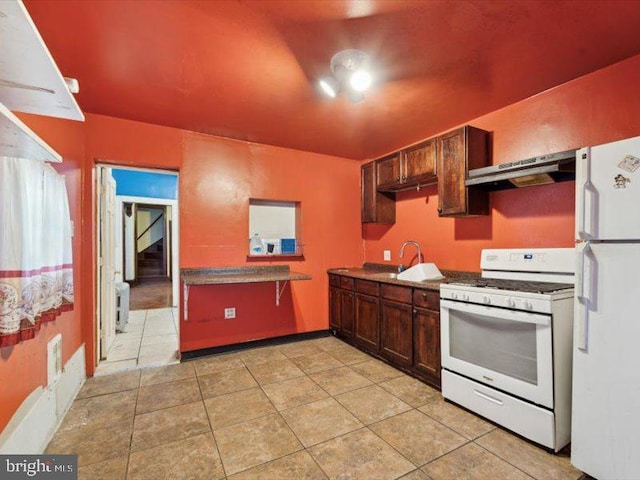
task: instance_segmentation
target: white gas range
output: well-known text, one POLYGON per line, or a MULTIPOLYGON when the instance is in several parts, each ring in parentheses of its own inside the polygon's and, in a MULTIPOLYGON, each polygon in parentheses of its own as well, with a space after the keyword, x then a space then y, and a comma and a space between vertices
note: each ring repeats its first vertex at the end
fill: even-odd
POLYGON ((441 321, 442 389, 443 396, 545 447, 558 451, 570 441, 572 337, 575 253, 573 248, 559 249, 515 249, 483 250, 481 260, 482 278, 441 285, 441 321))

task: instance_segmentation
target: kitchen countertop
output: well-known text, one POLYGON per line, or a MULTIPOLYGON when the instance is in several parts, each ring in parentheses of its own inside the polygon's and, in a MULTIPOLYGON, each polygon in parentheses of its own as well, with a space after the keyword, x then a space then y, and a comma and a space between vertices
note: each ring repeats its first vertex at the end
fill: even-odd
POLYGON ((312 278, 310 275, 291 271, 289 265, 284 266, 250 266, 228 267, 206 268, 181 268, 181 281, 186 285, 207 285, 251 283, 283 281, 310 280, 312 278))
POLYGON ((444 279, 417 282, 398 280, 397 278, 393 278, 388 274, 397 273, 397 266, 384 264, 365 263, 362 267, 347 267, 328 269, 327 273, 332 274, 384 283, 411 287, 437 291, 439 291, 440 285, 444 283, 449 283, 465 279, 472 279, 481 277, 479 272, 474 272, 447 270, 440 270, 444 276, 444 279))

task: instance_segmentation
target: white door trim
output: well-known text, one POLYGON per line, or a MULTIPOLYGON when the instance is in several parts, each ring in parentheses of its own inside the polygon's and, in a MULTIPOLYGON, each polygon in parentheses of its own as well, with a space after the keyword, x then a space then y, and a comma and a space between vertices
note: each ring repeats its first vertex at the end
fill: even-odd
POLYGON ((116 300, 115 277, 116 268, 115 259, 116 247, 115 243, 116 235, 116 213, 117 205, 115 196, 116 184, 109 167, 99 166, 97 169, 100 180, 98 187, 98 195, 100 206, 97 223, 98 227, 97 235, 99 247, 97 254, 99 289, 99 310, 100 352, 99 359, 105 358, 108 351, 115 337, 116 321, 116 300))

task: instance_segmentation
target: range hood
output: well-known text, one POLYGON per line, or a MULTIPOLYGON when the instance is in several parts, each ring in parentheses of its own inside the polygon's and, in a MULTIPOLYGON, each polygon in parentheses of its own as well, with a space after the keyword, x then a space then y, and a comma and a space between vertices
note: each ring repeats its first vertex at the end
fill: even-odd
POLYGON ((576 150, 569 150, 552 154, 470 170, 465 185, 471 187, 475 187, 483 190, 492 191, 548 184, 575 179, 575 168, 576 150))

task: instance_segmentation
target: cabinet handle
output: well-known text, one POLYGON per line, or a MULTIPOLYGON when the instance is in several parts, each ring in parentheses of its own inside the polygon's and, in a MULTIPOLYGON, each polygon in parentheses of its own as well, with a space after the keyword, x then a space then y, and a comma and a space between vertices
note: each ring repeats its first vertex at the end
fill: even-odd
POLYGON ((427 294, 423 292, 422 295, 422 297, 426 299, 428 295, 427 294))
POLYGON ((399 175, 396 177, 397 182, 398 181, 399 182, 401 178, 399 175))
POLYGON ((413 313, 416 314, 418 313, 417 309, 413 309, 413 313))
POLYGON ((406 181, 406 175, 403 175, 402 178, 403 181, 406 181))

